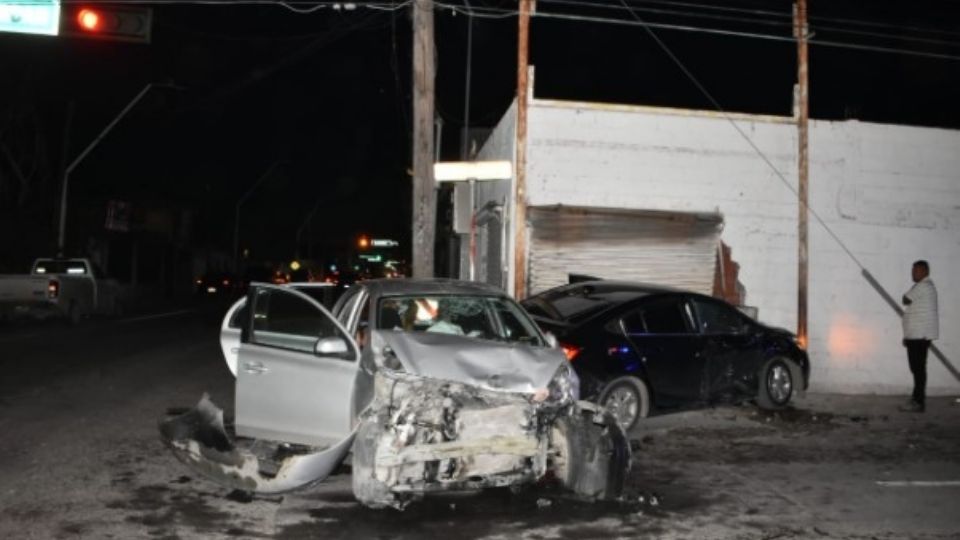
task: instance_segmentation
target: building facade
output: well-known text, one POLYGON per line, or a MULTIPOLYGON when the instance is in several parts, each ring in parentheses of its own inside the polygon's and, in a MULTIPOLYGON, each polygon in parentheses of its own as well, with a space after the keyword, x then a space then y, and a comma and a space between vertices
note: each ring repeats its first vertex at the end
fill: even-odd
MULTIPOLYGON (((741 302, 756 309, 762 323, 796 330, 798 262, 797 127, 793 118, 534 99, 529 102, 526 177, 527 292, 532 293, 566 281, 570 273, 652 282, 716 294, 720 245, 729 246, 729 255, 736 262, 741 302)), ((809 253, 808 319, 813 391, 897 393, 907 391, 912 383, 901 341, 900 319, 889 303, 910 287, 910 266, 915 259, 928 259, 939 291, 941 338, 936 344, 952 365, 960 365, 960 340, 952 331, 960 322, 960 287, 952 271, 960 262, 960 131, 845 121, 809 121, 809 253)), ((513 289, 514 179, 477 184, 473 207, 474 247, 462 242, 461 277, 467 278, 473 261, 473 278, 513 289)), ((512 104, 476 158, 516 160, 516 103, 512 104)), ((932 394, 956 392, 960 384, 936 356, 930 355, 928 385, 932 394)))

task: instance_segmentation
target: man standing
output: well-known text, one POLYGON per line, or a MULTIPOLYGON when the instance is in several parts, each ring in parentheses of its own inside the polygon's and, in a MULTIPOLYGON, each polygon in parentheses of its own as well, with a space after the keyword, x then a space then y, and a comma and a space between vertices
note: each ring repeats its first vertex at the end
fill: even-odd
POLYGON ((929 277, 929 263, 924 260, 917 260, 912 267, 912 277, 914 284, 904 295, 902 301, 906 307, 902 319, 904 337, 903 343, 907 350, 909 364, 914 380, 914 388, 912 397, 908 403, 899 409, 905 412, 923 412, 925 408, 926 364, 927 354, 932 340, 938 339, 938 308, 936 287, 929 277))

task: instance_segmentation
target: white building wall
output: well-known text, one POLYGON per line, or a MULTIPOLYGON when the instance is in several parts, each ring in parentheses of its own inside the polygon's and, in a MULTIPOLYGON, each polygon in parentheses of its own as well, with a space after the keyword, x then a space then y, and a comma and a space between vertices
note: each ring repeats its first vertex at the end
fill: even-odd
MULTIPOLYGON (((797 140, 795 123, 786 118, 733 115, 729 118, 714 113, 534 100, 529 111, 527 186, 530 205, 557 204, 698 212, 719 210, 726 220, 722 236, 741 266, 740 278, 747 290, 746 304, 758 307, 762 322, 795 330, 797 306, 797 140), (783 176, 778 176, 731 124, 731 117, 783 176)), ((810 122, 810 207, 897 300, 909 285, 910 262, 918 258, 928 258, 940 293, 941 335, 938 345, 956 365, 960 364, 960 341, 951 330, 957 327, 960 290, 952 271, 960 258, 960 132, 851 122, 810 122)), ((868 392, 905 392, 912 383, 900 339, 899 319, 862 276, 857 264, 811 215, 810 224, 809 348, 813 369, 813 390, 868 392)), ((956 391, 959 385, 931 353, 928 385, 932 393, 956 391)), ((515 117, 512 109, 504 119, 515 117)))

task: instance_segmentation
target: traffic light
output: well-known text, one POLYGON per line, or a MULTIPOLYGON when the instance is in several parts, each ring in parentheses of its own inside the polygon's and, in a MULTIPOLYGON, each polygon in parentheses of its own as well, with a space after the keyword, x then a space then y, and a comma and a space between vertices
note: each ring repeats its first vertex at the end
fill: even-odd
POLYGON ((73 4, 64 7, 61 19, 61 34, 66 36, 138 43, 149 43, 151 38, 152 12, 150 8, 134 6, 123 6, 92 4, 88 5, 78 4, 73 4))
POLYGON ((369 237, 365 235, 361 235, 358 239, 358 247, 361 249, 368 249, 370 246, 370 241, 369 237))

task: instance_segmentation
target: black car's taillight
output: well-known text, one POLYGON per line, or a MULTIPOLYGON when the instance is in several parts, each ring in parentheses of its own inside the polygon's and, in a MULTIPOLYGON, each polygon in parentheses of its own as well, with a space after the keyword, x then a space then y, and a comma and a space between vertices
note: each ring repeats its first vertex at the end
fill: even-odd
POLYGON ((569 362, 574 361, 579 354, 583 348, 574 345, 563 343, 559 343, 560 346, 569 362))
POLYGON ((54 299, 58 297, 59 293, 59 282, 55 280, 49 280, 47 288, 47 294, 49 299, 54 299))

